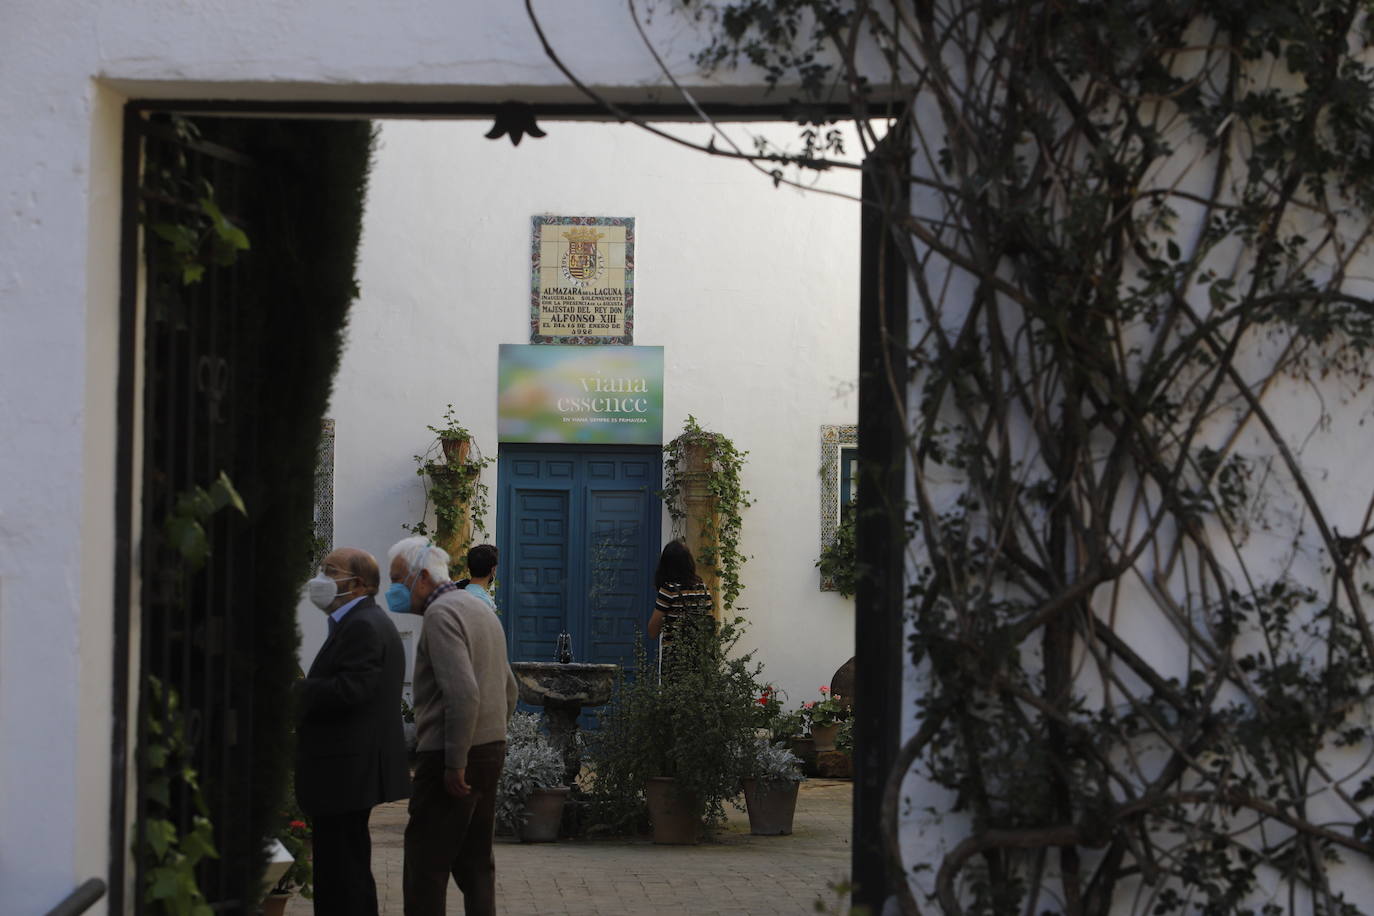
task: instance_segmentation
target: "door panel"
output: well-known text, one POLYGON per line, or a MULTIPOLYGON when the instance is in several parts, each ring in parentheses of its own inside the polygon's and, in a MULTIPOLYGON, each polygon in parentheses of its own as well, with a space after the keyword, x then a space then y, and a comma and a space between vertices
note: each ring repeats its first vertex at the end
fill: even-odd
POLYGON ((502 576, 501 599, 513 660, 552 660, 559 632, 571 633, 577 661, 632 664, 635 633, 646 626, 652 603, 651 572, 660 547, 661 511, 661 450, 629 447, 594 450, 504 445, 498 459, 498 544, 507 574, 502 576))
POLYGON ((570 491, 522 489, 516 493, 518 522, 513 536, 511 588, 505 606, 511 621, 512 644, 516 657, 551 657, 563 624, 563 609, 566 605, 568 556, 567 541, 570 491))

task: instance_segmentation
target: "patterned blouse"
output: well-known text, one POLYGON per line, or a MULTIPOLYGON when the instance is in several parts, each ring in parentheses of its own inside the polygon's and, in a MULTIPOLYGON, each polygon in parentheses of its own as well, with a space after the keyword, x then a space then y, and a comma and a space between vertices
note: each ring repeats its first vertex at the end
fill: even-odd
POLYGON ((700 581, 690 584, 666 583, 658 589, 654 608, 664 614, 662 641, 665 645, 671 642, 674 631, 683 618, 700 616, 708 618, 712 617, 713 601, 711 592, 700 581))

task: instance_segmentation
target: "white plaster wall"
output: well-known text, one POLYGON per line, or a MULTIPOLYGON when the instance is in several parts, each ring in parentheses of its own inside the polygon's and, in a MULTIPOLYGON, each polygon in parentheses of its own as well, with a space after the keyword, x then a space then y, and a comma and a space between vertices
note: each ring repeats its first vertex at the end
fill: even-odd
MULTIPOLYGON (((548 137, 512 145, 483 139, 485 122, 384 122, 370 188, 360 266, 361 296, 350 315, 348 340, 329 412, 335 420, 335 543, 362 546, 380 557, 422 510, 423 494, 412 456, 427 449, 446 404, 452 403, 486 455, 495 455, 497 350, 500 343, 528 343, 529 217, 540 213, 636 217, 636 344, 665 346, 665 440, 679 433, 688 413, 750 452, 744 482, 758 502, 745 513, 743 614, 750 622, 746 641, 794 703, 811 698, 853 651, 853 601, 818 589, 820 425, 856 422, 859 212, 853 201, 780 187, 745 164, 707 157, 627 126, 565 122, 546 123, 548 137)), ((324 639, 323 616, 307 604, 302 609, 303 659, 311 659, 324 639)), ((829 176, 829 187, 857 194, 858 175, 829 176)), ((773 124, 768 131, 778 142, 795 142, 797 127, 773 124)), ((485 477, 495 494, 495 467, 485 477)))

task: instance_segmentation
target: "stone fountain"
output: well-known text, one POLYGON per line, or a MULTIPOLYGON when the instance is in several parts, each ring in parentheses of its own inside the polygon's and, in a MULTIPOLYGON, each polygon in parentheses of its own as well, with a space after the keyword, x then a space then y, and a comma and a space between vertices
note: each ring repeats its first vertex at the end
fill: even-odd
POLYGON ((521 700, 530 705, 543 707, 550 734, 551 743, 561 751, 564 760, 566 784, 576 789, 576 779, 582 766, 577 742, 578 718, 584 708, 603 705, 610 699, 620 666, 615 664, 593 664, 572 662, 571 637, 565 632, 559 636, 557 661, 543 662, 515 662, 510 665, 516 677, 521 700))

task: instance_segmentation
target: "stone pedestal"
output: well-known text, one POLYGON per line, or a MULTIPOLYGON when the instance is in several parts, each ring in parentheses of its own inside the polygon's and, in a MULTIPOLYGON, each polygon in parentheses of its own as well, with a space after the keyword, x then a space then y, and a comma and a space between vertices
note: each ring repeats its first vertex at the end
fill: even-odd
POLYGON ((711 493, 708 482, 711 466, 708 452, 703 444, 687 442, 683 448, 682 503, 686 513, 684 539, 696 563, 697 572, 713 596, 713 613, 720 618, 720 577, 716 567, 703 562, 703 553, 707 547, 714 548, 719 525, 718 499, 711 493))
POLYGON ((582 767, 577 738, 579 715, 584 708, 603 705, 610 699, 619 669, 619 665, 551 662, 514 662, 511 666, 516 678, 521 700, 530 705, 543 707, 550 734, 550 741, 562 754, 565 767, 565 784, 571 788, 571 794, 564 809, 563 822, 563 836, 574 835, 578 832, 578 822, 582 809, 582 795, 576 781, 582 767))
MULTIPOLYGON (((448 553, 455 572, 464 566, 466 559, 466 552, 472 541, 472 525, 466 501, 455 500, 445 508, 452 508, 456 522, 436 513, 435 544, 448 553)), ((459 487, 464 479, 470 480, 480 473, 481 467, 474 465, 462 465, 454 466, 430 462, 424 468, 431 479, 450 488, 459 487)))

